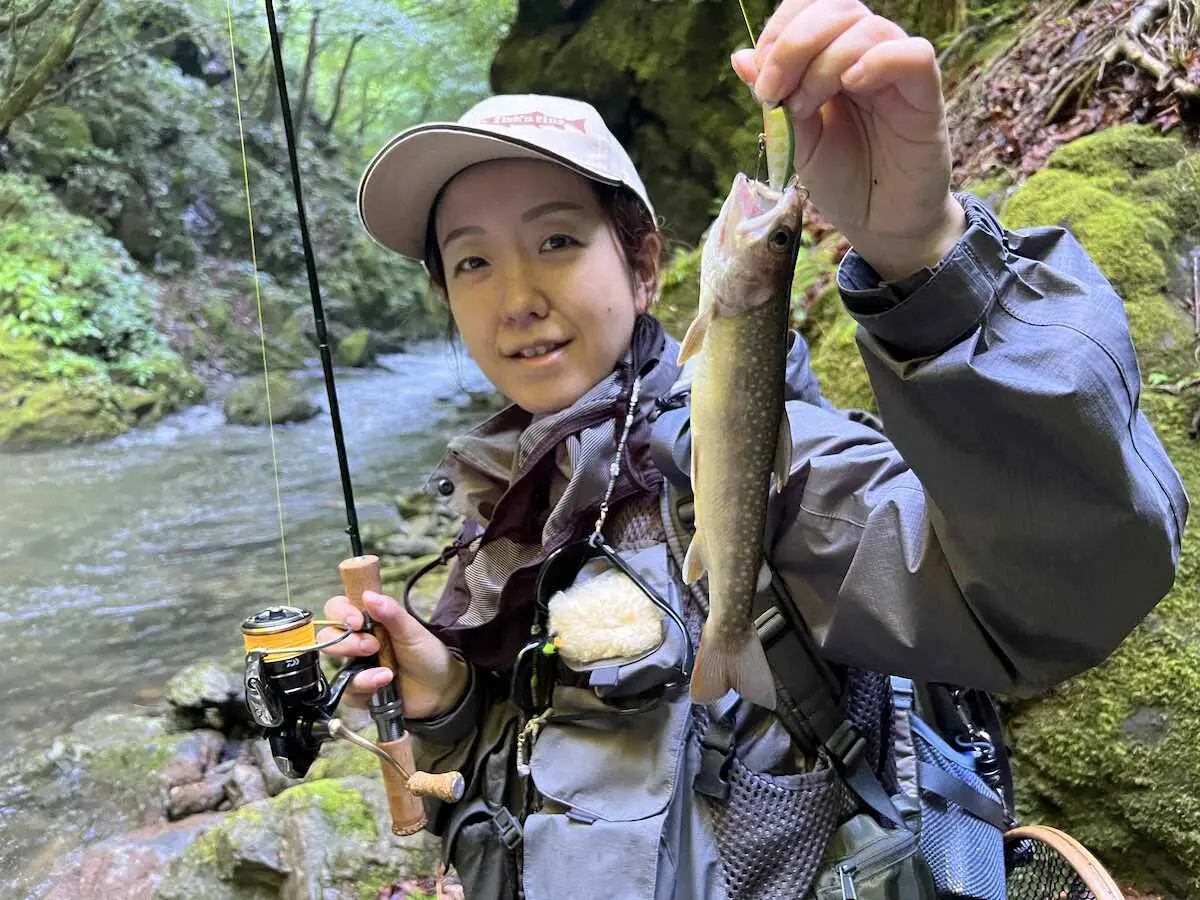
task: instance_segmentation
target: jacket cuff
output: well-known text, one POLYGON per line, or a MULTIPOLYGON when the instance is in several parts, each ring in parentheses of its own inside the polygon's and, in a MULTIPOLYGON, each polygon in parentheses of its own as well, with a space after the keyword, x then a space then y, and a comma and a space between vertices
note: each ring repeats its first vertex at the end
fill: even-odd
POLYGON ((909 357, 936 355, 957 342, 979 324, 995 297, 997 284, 1005 272, 1006 251, 1003 228, 987 206, 971 194, 955 194, 966 214, 968 230, 934 268, 926 268, 898 282, 886 283, 854 249, 848 252, 838 267, 838 287, 850 315, 874 337, 909 357))
POLYGON ((405 718, 405 726, 413 735, 433 743, 447 745, 455 744, 468 736, 478 725, 480 707, 479 696, 479 680, 476 676, 475 667, 468 663, 468 684, 456 707, 441 715, 427 719, 405 718))

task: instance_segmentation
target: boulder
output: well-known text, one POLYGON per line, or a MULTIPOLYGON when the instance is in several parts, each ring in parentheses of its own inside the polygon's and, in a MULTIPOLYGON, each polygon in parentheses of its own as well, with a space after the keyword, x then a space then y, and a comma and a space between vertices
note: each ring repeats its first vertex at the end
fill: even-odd
POLYGON ((262 378, 253 376, 241 379, 225 400, 224 409, 226 419, 230 424, 251 425, 279 424, 305 421, 319 414, 320 410, 310 399, 300 380, 278 372, 272 372, 269 377, 269 403, 267 389, 262 378))

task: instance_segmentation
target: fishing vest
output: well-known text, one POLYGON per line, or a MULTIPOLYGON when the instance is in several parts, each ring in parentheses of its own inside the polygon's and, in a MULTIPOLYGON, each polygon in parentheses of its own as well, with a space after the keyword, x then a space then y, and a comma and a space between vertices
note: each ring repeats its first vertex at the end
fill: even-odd
MULTIPOLYGON (((944 893, 983 900, 1004 900, 1003 829, 1009 823, 1003 796, 980 773, 980 760, 996 763, 995 738, 984 749, 978 728, 972 732, 979 746, 954 746, 931 724, 931 699, 947 693, 887 675, 831 666, 823 660, 778 578, 755 599, 756 627, 782 691, 774 714, 729 695, 710 705, 694 705, 679 674, 697 638, 707 599, 679 577, 692 532, 686 383, 669 395, 653 425, 651 452, 666 481, 659 494, 628 505, 614 520, 613 542, 628 565, 690 625, 688 636, 667 625, 661 643, 636 657, 562 669, 546 720, 526 723, 505 699, 492 705, 480 730, 474 765, 478 794, 459 804, 443 834, 447 856, 462 876, 468 897, 540 900, 623 900, 893 897, 922 900, 944 893)), ((963 695, 954 695, 954 714, 964 707, 963 695)), ((601 575, 581 572, 579 582, 601 575)))

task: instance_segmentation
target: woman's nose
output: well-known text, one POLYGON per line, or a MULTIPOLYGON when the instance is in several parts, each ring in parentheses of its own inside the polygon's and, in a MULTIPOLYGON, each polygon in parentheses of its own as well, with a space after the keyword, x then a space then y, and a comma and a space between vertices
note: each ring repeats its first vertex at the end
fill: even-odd
POLYGON ((539 318, 544 318, 548 311, 548 305, 544 294, 524 266, 517 264, 510 268, 504 283, 504 295, 502 299, 502 311, 506 323, 515 327, 522 327, 539 318))

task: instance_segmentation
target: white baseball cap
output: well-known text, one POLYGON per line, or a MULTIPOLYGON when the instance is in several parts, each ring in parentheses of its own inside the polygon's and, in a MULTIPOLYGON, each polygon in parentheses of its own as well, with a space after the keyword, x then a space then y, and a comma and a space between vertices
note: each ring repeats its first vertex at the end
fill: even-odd
POLYGON ((655 214, 644 185, 627 153, 591 104, 551 95, 495 95, 476 104, 456 122, 423 123, 397 134, 376 155, 366 169, 358 188, 358 211, 365 228, 378 243, 406 257, 423 260, 429 218, 436 197, 447 182, 470 165, 497 159, 532 159, 553 161, 602 184, 629 187, 641 201, 654 221, 655 214))

